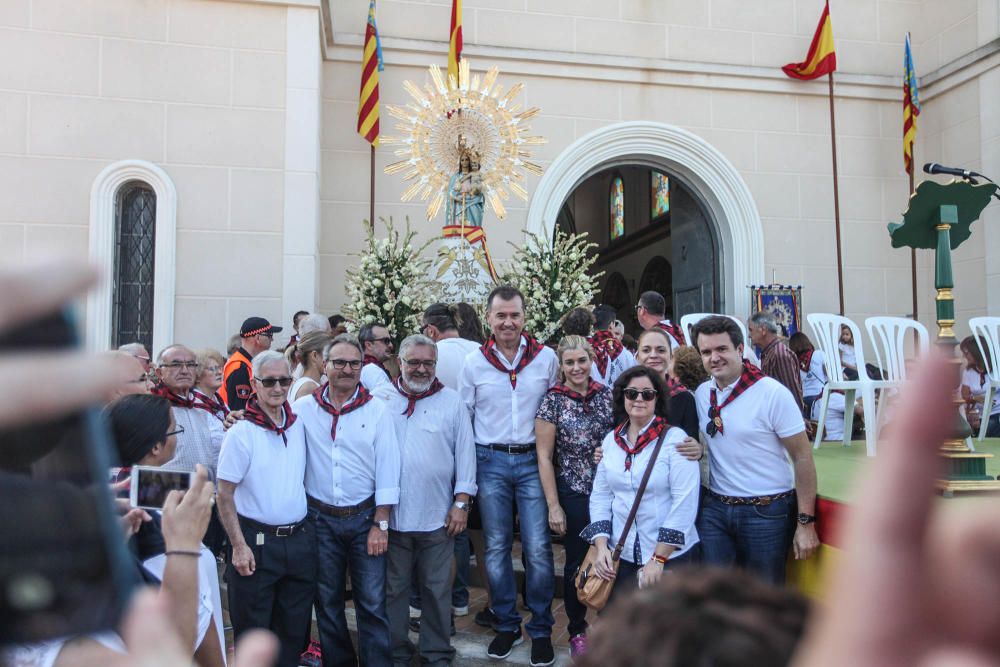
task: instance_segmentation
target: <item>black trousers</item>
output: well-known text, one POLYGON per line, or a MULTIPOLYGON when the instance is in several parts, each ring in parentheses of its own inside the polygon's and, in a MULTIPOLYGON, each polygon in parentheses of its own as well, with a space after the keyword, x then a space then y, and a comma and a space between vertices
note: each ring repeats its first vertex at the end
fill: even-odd
POLYGON ((311 520, 289 537, 264 536, 262 544, 258 544, 258 532, 241 520, 243 535, 254 556, 256 570, 249 576, 240 575, 229 561, 226 573, 230 614, 235 640, 250 629, 261 628, 269 630, 277 636, 281 645, 277 664, 281 667, 297 667, 301 650, 311 624, 312 606, 316 591, 318 560, 315 528, 311 520))

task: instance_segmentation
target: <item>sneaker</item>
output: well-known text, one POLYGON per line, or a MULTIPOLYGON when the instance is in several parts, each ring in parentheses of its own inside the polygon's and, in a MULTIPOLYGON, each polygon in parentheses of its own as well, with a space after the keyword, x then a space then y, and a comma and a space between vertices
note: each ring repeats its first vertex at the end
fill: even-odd
POLYGON ((569 641, 570 645, 570 654, 572 658, 576 658, 585 654, 587 647, 587 639, 585 633, 581 633, 572 636, 569 641))
POLYGON ((532 638, 532 643, 530 663, 531 667, 542 667, 552 665, 555 660, 554 650, 551 641, 550 637, 532 638))
POLYGON ((496 615, 491 608, 485 607, 475 615, 474 620, 475 624, 487 628, 494 628, 498 620, 496 615))
POLYGON ((411 605, 409 608, 409 616, 412 618, 421 618, 421 609, 411 605))
POLYGON ((299 663, 300 667, 322 667, 322 657, 320 644, 315 641, 310 641, 309 645, 306 651, 300 654, 299 663))
POLYGON ((463 606, 452 606, 452 611, 454 616, 459 617, 463 617, 469 615, 469 608, 468 604, 463 606))
MULTIPOLYGON (((493 659, 504 659, 509 656, 513 648, 523 642, 523 638, 520 631, 515 632, 505 631, 500 631, 490 644, 487 650, 487 655, 493 659)), ((550 645, 550 656, 551 654, 551 643, 550 645)))

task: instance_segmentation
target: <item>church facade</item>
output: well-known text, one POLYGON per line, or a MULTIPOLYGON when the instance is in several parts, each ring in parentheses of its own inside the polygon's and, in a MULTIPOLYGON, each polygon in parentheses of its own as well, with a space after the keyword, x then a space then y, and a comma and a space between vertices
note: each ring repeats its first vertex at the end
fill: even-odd
MULTIPOLYGON (((108 273, 83 310, 88 340, 95 349, 147 335, 156 350, 173 341, 220 348, 247 315, 262 315, 287 327, 295 310, 337 313, 345 300, 344 277, 361 247, 369 204, 370 146, 355 132, 366 0, 5 0, 0 7, 0 210, 0 254, 11 263, 55 251, 90 254, 108 273)), ((526 231, 550 236, 556 227, 589 233, 600 248, 601 298, 629 308, 644 286, 663 290, 676 313, 708 308, 743 317, 749 314, 749 284, 802 284, 804 313, 838 311, 828 82, 787 79, 779 67, 804 59, 823 4, 820 0, 463 0, 464 56, 479 73, 496 64, 504 87, 525 83, 517 102, 543 111, 530 125, 549 141, 532 152, 545 173, 527 178, 528 201, 510 200, 504 222, 487 215, 484 224, 493 258, 502 263, 526 231)), ((885 224, 900 220, 909 192, 902 156, 902 71, 904 35, 911 31, 922 104, 914 157, 1000 176, 1000 0, 830 0, 838 64, 835 99, 846 315, 853 318, 911 313, 910 251, 891 249, 885 224)), ((407 103, 404 80, 424 85, 428 64, 446 65, 450 0, 379 0, 377 17, 385 68, 380 83, 382 133, 396 133, 385 105, 407 103)), ((1000 313, 1000 213, 992 205, 954 256, 958 334, 964 336, 968 317, 1000 313)), ((426 221, 424 203, 399 201, 407 183, 381 170, 399 158, 386 146, 376 149, 375 217, 407 218, 424 239, 438 234, 444 217, 426 221)), ((918 317, 933 326, 933 264, 929 253, 918 254, 918 317)))

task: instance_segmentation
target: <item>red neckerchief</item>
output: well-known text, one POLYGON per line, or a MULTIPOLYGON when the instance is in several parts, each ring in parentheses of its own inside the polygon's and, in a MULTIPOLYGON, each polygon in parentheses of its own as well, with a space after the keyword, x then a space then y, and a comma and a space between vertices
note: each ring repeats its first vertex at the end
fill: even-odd
POLYGON ((813 355, 815 350, 808 350, 797 354, 798 359, 800 367, 802 371, 808 373, 813 355))
POLYGON ((668 425, 663 418, 656 416, 646 430, 640 434, 635 445, 631 447, 625 437, 629 424, 628 419, 614 430, 614 440, 622 450, 626 453, 625 466, 625 471, 629 471, 633 460, 634 456, 641 452, 649 443, 656 440, 668 425))
POLYGON ((502 362, 497 354, 495 336, 491 335, 488 341, 479 348, 486 359, 493 367, 509 376, 512 388, 516 390, 517 374, 530 364, 544 347, 527 333, 521 333, 522 338, 526 341, 526 346, 518 362, 513 370, 508 369, 502 362))
POLYGON ((684 384, 672 377, 667 377, 666 381, 668 389, 668 396, 672 398, 673 397, 687 392, 688 390, 684 384))
POLYGON ((205 410, 218 418, 223 419, 230 411, 217 391, 212 398, 194 388, 192 391, 195 401, 194 407, 205 410), (222 417, 219 416, 221 412, 222 417))
POLYGON ((444 385, 435 377, 432 383, 428 389, 418 394, 411 394, 401 386, 401 377, 396 379, 393 383, 398 392, 406 398, 408 403, 406 408, 402 414, 409 418, 413 414, 417 401, 426 398, 435 394, 443 389, 444 385))
POLYGON ((390 375, 388 370, 381 361, 380 361, 375 357, 371 355, 365 354, 363 357, 363 366, 366 366, 370 364, 373 364, 377 366, 388 375, 390 375))
POLYGON ((553 386, 549 391, 555 393, 565 396, 582 404, 583 411, 585 414, 590 412, 590 402, 605 386, 590 377, 585 395, 583 395, 560 382, 553 386))
POLYGON ((721 410, 741 395, 754 384, 765 376, 762 371, 748 360, 743 359, 743 370, 732 391, 721 405, 717 405, 717 391, 714 387, 710 389, 710 406, 709 413, 710 423, 705 429, 709 436, 714 436, 716 432, 723 433, 723 423, 721 417, 721 410))
POLYGON ((151 393, 164 398, 168 400, 173 406, 185 408, 193 408, 198 407, 195 397, 188 398, 182 397, 169 389, 163 385, 152 388, 151 393))
POLYGON ((286 399, 282 407, 285 417, 284 425, 280 427, 261 409, 256 396, 252 396, 248 402, 245 409, 244 419, 265 429, 276 433, 281 436, 286 447, 287 447, 287 440, 286 431, 293 425, 296 420, 296 416, 292 411, 291 407, 286 399))
POLYGON ((330 385, 323 385, 316 389, 312 394, 320 408, 332 416, 331 439, 336 441, 336 428, 340 417, 361 407, 372 400, 372 396, 368 390, 363 385, 359 384, 356 397, 352 400, 346 403, 338 410, 329 400, 324 392, 330 385))
POLYGON ((664 331, 675 340, 678 345, 681 346, 685 345, 683 333, 679 326, 667 320, 657 322, 656 326, 664 331))
POLYGON ((624 348, 620 341, 608 330, 598 330, 589 339, 595 354, 595 359, 600 375, 604 377, 610 362, 618 357, 624 348))

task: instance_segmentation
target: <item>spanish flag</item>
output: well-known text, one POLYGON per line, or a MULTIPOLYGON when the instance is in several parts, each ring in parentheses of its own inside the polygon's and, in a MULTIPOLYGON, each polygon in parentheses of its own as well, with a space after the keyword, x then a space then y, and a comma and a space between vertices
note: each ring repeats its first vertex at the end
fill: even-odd
POLYGON ((374 147, 378 145, 379 137, 379 72, 384 69, 381 48, 375 20, 375 0, 370 0, 370 4, 365 35, 363 51, 362 72, 359 101, 357 132, 374 147))
POLYGON ((836 70, 836 57, 828 1, 827 1, 812 41, 805 61, 801 63, 791 63, 781 68, 788 77, 806 80, 816 79, 826 74, 830 74, 836 70))
POLYGON ((462 29, 462 15, 461 0, 452 0, 452 5, 450 27, 450 36, 448 66, 448 73, 449 77, 455 77, 456 83, 459 77, 459 63, 463 46, 462 29))
POLYGON ((917 81, 910 45, 910 36, 908 32, 905 41, 903 88, 903 153, 905 169, 909 174, 913 175, 913 148, 916 132, 916 119, 920 112, 917 81))

